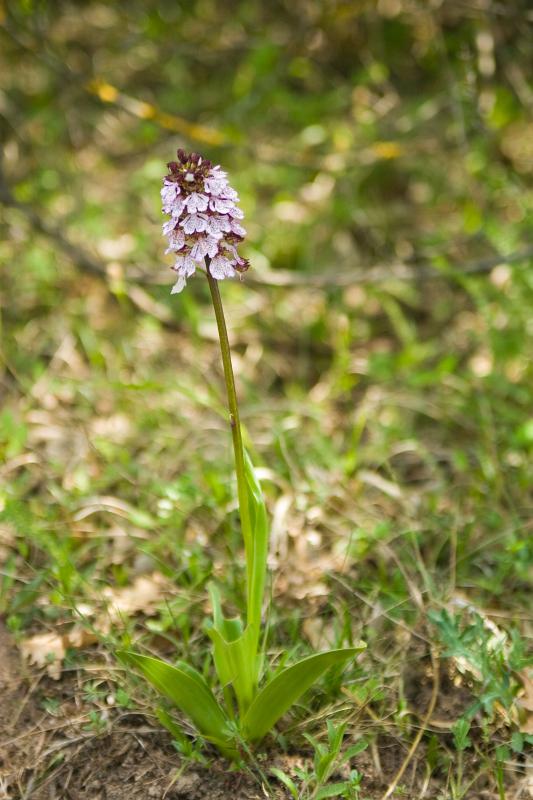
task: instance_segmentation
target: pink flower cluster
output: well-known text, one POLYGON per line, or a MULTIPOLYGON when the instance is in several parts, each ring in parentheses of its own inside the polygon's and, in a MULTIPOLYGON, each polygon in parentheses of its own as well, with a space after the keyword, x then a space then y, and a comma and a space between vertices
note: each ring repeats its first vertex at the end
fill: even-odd
POLYGON ((172 293, 180 293, 186 284, 186 279, 192 275, 198 265, 207 268, 214 279, 221 280, 247 270, 250 263, 238 255, 237 245, 243 241, 246 232, 239 222, 245 215, 236 204, 240 198, 228 182, 226 173, 196 153, 187 154, 180 148, 177 152, 178 161, 168 163, 169 173, 164 179, 161 194, 164 213, 169 214, 170 218, 163 226, 163 233, 169 238, 166 253, 176 253, 176 261, 173 268, 178 274, 177 281, 172 289, 172 293))

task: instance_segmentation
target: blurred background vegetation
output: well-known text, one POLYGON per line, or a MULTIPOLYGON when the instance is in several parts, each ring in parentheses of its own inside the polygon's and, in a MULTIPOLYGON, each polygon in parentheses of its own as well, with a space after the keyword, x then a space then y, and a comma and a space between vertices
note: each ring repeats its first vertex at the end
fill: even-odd
MULTIPOLYGON (((240 604, 241 562, 216 332, 205 281, 199 275, 178 298, 168 295, 172 280, 161 234, 160 181, 178 146, 198 151, 225 167, 241 196, 249 234, 244 252, 253 265, 242 281, 223 284, 245 423, 273 513, 274 591, 283 610, 273 641, 362 635, 370 645, 361 674, 376 674, 374 704, 378 718, 402 707, 407 632, 429 625, 422 609, 474 607, 526 641, 531 634, 533 389, 533 235, 532 11, 528 1, 467 0, 309 0, 80 3, 15 0, 3 5, 0 62, 2 341, 0 353, 3 555, 1 602, 15 633, 69 623, 73 601, 98 605, 103 586, 129 586, 136 576, 157 571, 175 583, 174 598, 147 623, 183 648, 194 644, 194 602, 200 609, 208 576, 224 573, 230 602, 240 604)), ((130 635, 146 635, 145 622, 130 623, 130 635)), ((445 618, 426 635, 438 642, 445 618)), ((519 724, 510 711, 503 726, 519 724)))

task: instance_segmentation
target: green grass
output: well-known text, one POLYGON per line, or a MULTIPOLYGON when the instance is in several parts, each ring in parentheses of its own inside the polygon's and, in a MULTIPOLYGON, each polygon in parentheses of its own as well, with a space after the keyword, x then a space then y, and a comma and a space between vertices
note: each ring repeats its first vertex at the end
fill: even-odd
MULTIPOLYGON (((267 645, 272 658, 303 657, 319 646, 345 647, 362 637, 369 649, 344 677, 334 672, 284 724, 276 748, 310 748, 304 734, 326 742, 326 715, 346 725, 345 748, 362 737, 379 753, 392 736, 404 757, 425 718, 435 676, 431 658, 441 661, 436 711, 425 727, 418 756, 445 796, 476 796, 478 774, 501 796, 520 776, 522 754, 530 744, 516 702, 531 637, 531 460, 533 449, 532 257, 504 258, 532 247, 527 115, 520 79, 532 47, 522 28, 521 3, 504 18, 418 7, 390 17, 352 2, 300 18, 303 36, 293 36, 294 12, 246 1, 229 16, 210 3, 168 4, 166 23, 150 3, 129 13, 125 32, 120 9, 99 17, 93 2, 82 23, 68 5, 61 9, 59 27, 49 7, 12 4, 3 33, 2 79, 10 120, 2 172, 17 203, 3 207, 0 378, 5 399, 1 416, 0 611, 20 641, 42 630, 66 629, 90 605, 88 625, 105 612, 105 588, 130 587, 138 575, 160 572, 173 588, 149 615, 122 616, 102 637, 102 649, 135 644, 163 656, 172 650, 207 675, 208 642, 200 627, 209 579, 222 583, 227 609, 242 612, 244 568, 215 325, 204 279, 194 279, 179 298, 170 298, 159 226, 159 179, 182 138, 87 92, 88 70, 79 43, 101 64, 102 78, 125 94, 221 132, 228 143, 220 148, 186 140, 228 169, 243 198, 252 268, 242 283, 222 284, 234 352, 246 443, 252 448, 274 522, 275 545, 271 557, 274 604, 267 645), (28 207, 109 269, 107 280, 90 275, 56 238, 39 231, 28 207), (494 74, 479 72, 478 35, 499 25, 494 74), (143 312, 134 278, 140 271, 155 281, 143 289, 158 305, 143 312), (458 720, 469 719, 469 744, 457 746, 458 720), (470 273, 465 269, 495 255, 502 264, 470 273), (269 276, 289 271, 289 285, 275 286, 269 276), (207 17, 219 32, 215 42, 202 22, 207 17), (37 47, 41 34, 49 43, 46 53, 37 47), (65 82, 68 57, 76 64, 65 82)), ((146 709, 146 695, 132 679, 127 701, 146 709)), ((70 650, 67 663, 82 669, 92 651, 70 650)), ((311 778, 291 776, 311 793, 311 778)), ((399 781, 409 792, 409 770, 399 781)))

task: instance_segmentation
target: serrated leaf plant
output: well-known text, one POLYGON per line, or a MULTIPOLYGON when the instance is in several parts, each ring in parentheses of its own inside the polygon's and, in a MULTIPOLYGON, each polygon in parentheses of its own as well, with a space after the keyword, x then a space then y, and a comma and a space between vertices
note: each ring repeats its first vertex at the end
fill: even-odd
MULTIPOLYGON (((260 741, 275 725, 282 716, 330 667, 348 662, 365 648, 365 644, 313 654, 264 678, 263 619, 268 547, 268 518, 262 492, 250 459, 243 445, 229 342, 218 282, 246 270, 249 265, 237 252, 237 245, 242 242, 246 232, 239 221, 244 216, 237 205, 238 195, 229 185, 226 173, 199 155, 178 150, 178 160, 169 164, 169 173, 164 179, 162 192, 163 210, 170 217, 162 229, 168 240, 168 251, 176 254, 175 270, 179 278, 171 292, 179 293, 196 269, 203 270, 208 281, 218 329, 229 410, 229 421, 232 435, 242 536, 244 541, 246 576, 246 614, 244 619, 224 617, 219 587, 209 586, 213 617, 205 626, 212 643, 212 653, 220 691, 213 692, 202 674, 185 662, 170 663, 131 651, 118 651, 121 661, 136 668, 159 693, 172 701, 194 724, 200 735, 229 759, 238 760, 249 745, 260 741)), ((168 714, 158 716, 164 725, 168 714)))

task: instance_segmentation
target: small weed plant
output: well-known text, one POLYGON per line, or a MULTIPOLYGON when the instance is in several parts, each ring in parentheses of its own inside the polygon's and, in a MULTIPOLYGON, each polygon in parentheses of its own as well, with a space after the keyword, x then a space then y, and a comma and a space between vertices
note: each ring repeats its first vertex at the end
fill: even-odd
MULTIPOLYGON (((511 711, 521 684, 516 677, 520 671, 531 664, 531 658, 526 652, 524 640, 515 632, 511 636, 497 629, 472 610, 468 615, 460 614, 451 615, 447 610, 433 611, 428 612, 431 622, 436 626, 440 640, 445 648, 443 655, 447 657, 453 657, 461 670, 466 671, 474 678, 477 684, 476 700, 464 712, 464 721, 472 721, 477 714, 488 721, 492 720, 499 704, 506 711, 511 711)), ((464 740, 460 736, 458 741, 464 740)))
MULTIPOLYGON (((163 227, 169 245, 167 251, 176 254, 175 270, 178 278, 172 293, 179 293, 196 269, 203 271, 207 277, 217 323, 227 394, 234 454, 241 528, 244 542, 246 575, 246 611, 244 619, 224 616, 219 588, 213 584, 209 587, 213 616, 204 626, 212 644, 213 659, 222 698, 220 702, 202 674, 183 660, 174 664, 132 651, 118 651, 119 659, 139 670, 158 692, 168 698, 191 719, 202 737, 216 746, 223 755, 235 761, 249 752, 249 746, 261 740, 292 705, 331 667, 348 662, 365 648, 364 644, 317 653, 271 673, 265 667, 265 629, 263 624, 269 535, 267 514, 262 492, 249 456, 243 445, 229 342, 218 282, 246 270, 249 263, 238 254, 237 246, 245 236, 237 193, 229 186, 225 172, 197 154, 187 154, 179 149, 178 160, 169 164, 169 174, 165 177, 162 192, 163 209, 170 217, 163 227)), ((338 755, 344 732, 340 727, 336 733, 329 727, 329 749, 316 745, 317 761, 316 774, 320 784, 324 784, 338 755)), ((358 776, 354 775, 342 787, 346 797, 357 797, 358 776)), ((175 725, 166 713, 158 718, 176 736, 175 725)), ((318 789, 309 797, 326 797, 318 789)))
POLYGON ((294 800, 321 800, 332 797, 339 797, 348 800, 359 800, 362 776, 356 769, 351 769, 348 777, 341 781, 329 782, 335 771, 340 769, 361 752, 369 745, 363 738, 343 751, 342 747, 346 729, 346 724, 334 725, 332 721, 327 722, 327 743, 320 742, 309 734, 304 734, 307 740, 313 748, 314 752, 313 767, 309 771, 299 767, 295 769, 296 776, 301 782, 299 787, 287 773, 277 768, 272 768, 271 772, 289 791, 294 800))

